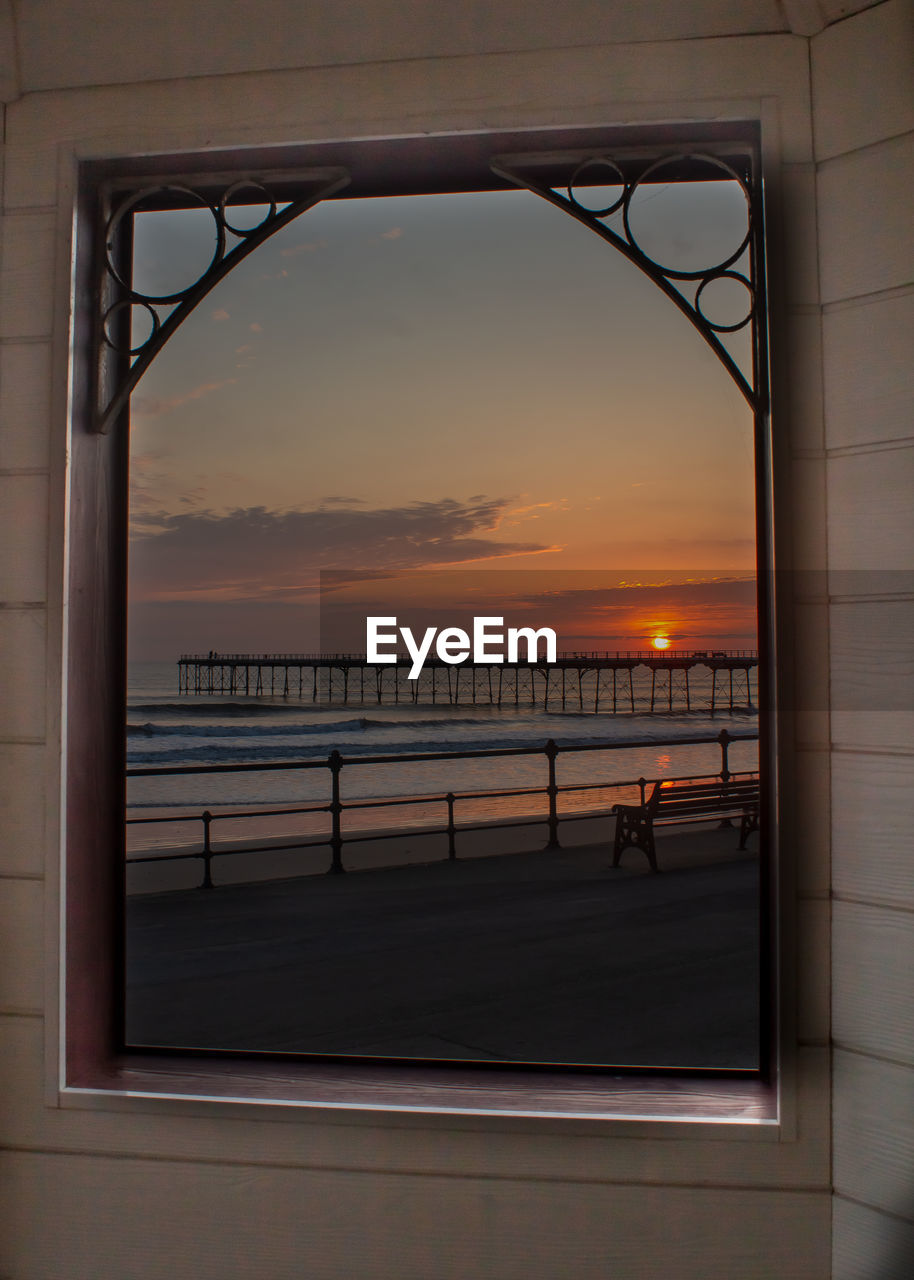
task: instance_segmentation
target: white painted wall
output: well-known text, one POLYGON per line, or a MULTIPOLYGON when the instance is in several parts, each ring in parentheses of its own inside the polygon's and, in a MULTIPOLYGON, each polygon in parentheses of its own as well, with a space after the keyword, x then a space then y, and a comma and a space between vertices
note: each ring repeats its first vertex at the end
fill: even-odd
POLYGON ((914 593, 888 602, 852 592, 830 603, 817 575, 801 579, 795 666, 804 685, 820 679, 822 700, 798 711, 793 734, 802 805, 790 851, 796 874, 784 930, 797 938, 796 1011, 788 1008, 787 1119, 777 1141, 729 1128, 346 1115, 134 1100, 75 1105, 48 1087, 56 1042, 62 545, 65 438, 61 374, 69 227, 60 214, 66 156, 432 131, 760 115, 770 141, 771 241, 777 258, 778 507, 792 516, 791 551, 796 568, 886 568, 905 529, 901 471, 912 455, 910 363, 896 326, 911 311, 910 192, 909 2, 890 0, 808 39, 790 34, 786 12, 803 7, 820 25, 852 6, 719 2, 674 6, 681 29, 669 27, 670 6, 587 0, 544 8, 534 23, 527 4, 467 5, 421 21, 422 3, 362 4, 342 34, 327 5, 263 3, 189 49, 184 37, 213 6, 170 3, 92 6, 61 0, 0 1, 0 83, 6 95, 0 270, 0 718, 0 937, 0 1275, 14 1280, 245 1277, 653 1277, 823 1280, 830 1272, 831 1161, 829 1014, 829 786, 834 796, 835 1274, 843 1279, 902 1275, 885 1242, 912 1240, 911 1107, 914 1043, 899 948, 910 947, 910 732, 895 713, 842 712, 839 690, 883 637, 909 636, 914 593), (832 623, 834 754, 825 663, 832 623), (271 15, 295 12, 292 39, 271 15))
POLYGON ((812 73, 822 281, 826 467, 828 475, 828 551, 832 580, 832 985, 834 1113, 834 1280, 899 1280, 914 1273, 914 1015, 910 976, 914 969, 914 645, 914 411, 914 241, 909 203, 914 185, 914 8, 903 0, 893 0, 825 30, 812 40, 812 73))

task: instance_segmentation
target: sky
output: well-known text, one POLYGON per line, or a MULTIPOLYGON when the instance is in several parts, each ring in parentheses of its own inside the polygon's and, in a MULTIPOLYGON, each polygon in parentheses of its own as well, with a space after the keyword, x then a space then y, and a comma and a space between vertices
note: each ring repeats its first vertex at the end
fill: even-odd
MULTIPOLYGON (((430 625, 452 625, 458 610, 503 613, 525 625, 555 625, 561 650, 643 648, 660 633, 682 648, 754 647, 755 508, 752 415, 729 375, 690 324, 651 281, 586 228, 525 190, 327 201, 266 241, 211 291, 155 359, 132 396, 131 417, 130 658, 172 661, 182 652, 311 652, 321 640, 320 572, 335 625, 348 609, 346 640, 359 649, 351 618, 362 612, 422 614, 430 625)), ((733 183, 651 187, 632 215, 642 246, 664 261, 688 269, 725 258, 745 234, 745 205, 733 183)), ((137 287, 162 295, 190 282, 211 256, 212 218, 206 211, 141 214, 136 225, 134 274, 137 287)), ((736 335, 734 353, 745 357, 745 336, 736 335)))

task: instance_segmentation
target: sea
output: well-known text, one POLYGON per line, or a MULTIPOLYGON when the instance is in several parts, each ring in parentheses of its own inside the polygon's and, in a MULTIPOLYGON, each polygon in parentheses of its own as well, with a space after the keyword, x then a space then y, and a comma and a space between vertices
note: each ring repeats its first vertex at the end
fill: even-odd
POLYGON ((710 677, 703 667, 691 675, 691 709, 650 710, 650 673, 635 670, 633 711, 627 695, 611 710, 594 711, 588 698, 551 698, 547 706, 511 702, 500 707, 474 704, 467 685, 456 703, 433 701, 425 689, 414 702, 406 686, 400 701, 312 701, 310 688, 304 696, 178 693, 178 663, 132 663, 129 672, 126 741, 128 770, 163 769, 176 772, 128 777, 128 856, 180 847, 199 835, 202 810, 220 815, 219 835, 247 838, 317 837, 330 829, 327 811, 288 812, 327 806, 330 786, 329 753, 337 750, 343 756, 340 784, 346 831, 400 830, 442 824, 446 815, 443 796, 454 792, 457 824, 544 816, 549 766, 545 754, 384 763, 380 756, 543 747, 550 738, 559 748, 555 778, 560 788, 587 787, 559 792, 559 813, 596 813, 639 795, 638 779, 712 776, 722 768, 718 743, 688 744, 681 739, 732 734, 728 763, 731 773, 758 769, 758 717, 748 689, 745 706, 710 715, 710 677), (257 766, 233 771, 181 773, 196 766, 257 766), (359 802, 397 799, 407 804, 359 806, 359 802), (496 797, 494 791, 522 791, 528 794, 496 797))

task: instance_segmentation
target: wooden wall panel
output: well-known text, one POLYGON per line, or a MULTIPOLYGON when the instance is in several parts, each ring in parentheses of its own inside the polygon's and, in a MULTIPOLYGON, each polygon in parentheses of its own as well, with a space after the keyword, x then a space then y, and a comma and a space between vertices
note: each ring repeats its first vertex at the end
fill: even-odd
POLYGON ((3 816, 0 843, 0 875, 33 877, 42 875, 45 855, 45 820, 48 801, 45 792, 45 748, 41 745, 0 743, 0 812, 3 816))
POLYGON ((833 886, 836 896, 899 907, 914 908, 914 853, 911 848, 914 829, 914 755, 893 757, 884 755, 838 752, 833 755, 832 778, 832 810, 833 886))
POLYGON ((24 609, 4 607, 0 602, 0 669, 4 674, 4 690, 0 705, 0 741, 14 742, 23 740, 40 741, 44 739, 46 716, 45 706, 46 684, 45 661, 46 614, 43 608, 24 609))
POLYGON ((664 1128, 660 1137, 651 1122, 593 1123, 423 1115, 316 1111, 211 1102, 114 1098, 106 1104, 68 1100, 60 1107, 46 1105, 43 1094, 43 1027, 37 1018, 0 1018, 3 1051, 0 1055, 0 1144, 19 1148, 225 1163, 403 1174, 418 1173, 516 1180, 519 1168, 529 1177, 560 1182, 626 1183, 630 1185, 777 1188, 827 1190, 830 1184, 829 1111, 830 1061, 826 1048, 803 1048, 798 1053, 797 1131, 778 1142, 774 1131, 739 1138, 731 1127, 699 1130, 693 1123, 664 1128))
POLYGON ((830 906, 827 902, 815 900, 799 902, 797 910, 798 956, 797 1007, 797 1032, 800 1042, 806 1044, 828 1044, 830 1017, 830 969, 829 962, 830 906))
MULTIPOLYGON (((814 163, 784 165, 779 175, 785 216, 789 232, 785 237, 783 271, 786 300, 791 308, 800 306, 817 309, 819 301, 819 279, 816 249, 816 177, 814 163)), ((817 313, 813 318, 818 323, 819 318, 817 313)))
POLYGON ((910 1280, 914 1255, 914 1226, 866 1206, 835 1196, 833 1211, 833 1258, 831 1280, 910 1280))
POLYGON ((558 1185, 536 1181, 496 1183, 486 1179, 444 1179, 252 1168, 8 1152, 3 1159, 10 1206, 6 1265, 19 1280, 66 1274, 68 1280, 225 1280, 244 1277, 397 1280, 546 1280, 674 1277, 678 1280, 708 1280, 709 1276, 737 1277, 741 1280, 822 1280, 827 1273, 829 1197, 825 1194, 558 1185), (53 1230, 48 1230, 48 1206, 53 1204, 53 1230))
MULTIPOLYGON (((807 375, 821 368, 822 359, 822 322, 817 306, 793 307, 782 333, 773 335, 772 341, 776 347, 784 340, 784 357, 787 364, 787 394, 791 420, 791 447, 794 455, 820 456, 825 444, 822 384, 820 377, 807 375)), ((792 209, 787 217, 793 219, 792 209)))
MULTIPOLYGON (((914 127, 914 28, 909 0, 889 0, 845 22, 837 21, 812 42, 812 83, 817 115, 817 153, 823 158, 851 151, 914 127), (866 103, 866 110, 848 109, 848 102, 866 103), (879 92, 871 91, 876 83, 879 92)), ((832 1, 825 6, 834 20, 845 17, 850 8, 865 7, 832 1)))
POLYGON ((908 750, 914 738, 914 653, 910 639, 914 631, 914 600, 891 601, 842 601, 832 605, 830 644, 831 672, 831 732, 834 743, 847 747, 908 750))
POLYGON ((832 916, 832 964, 833 986, 832 1031, 834 1042, 840 1046, 914 1065, 914 1006, 911 999, 911 975, 914 971, 914 913, 835 901, 832 916))
POLYGON ((54 278, 54 218, 50 213, 4 214, 2 236, 2 257, 0 261, 0 338, 49 337, 52 331, 52 297, 54 278))
POLYGON ((856 592, 862 595, 883 590, 910 591, 914 585, 914 519, 912 515, 912 496, 914 492, 914 449, 913 445, 831 458, 828 464, 829 508, 828 561, 830 571, 838 571, 839 586, 847 570, 853 571, 856 592), (898 573, 895 584, 886 571, 898 573))
MULTIPOLYGON (((827 658, 829 639, 829 610, 826 601, 795 600, 791 612, 793 627, 793 655, 796 706, 795 731, 797 745, 804 749, 828 747, 830 731, 829 722, 829 674, 827 658)), ((802 575, 799 580, 801 584, 806 581, 807 575, 802 575)))
POLYGON ((911 1176, 914 1165, 914 1068, 874 1060, 864 1056, 838 1051, 834 1060, 834 1180, 837 1193, 914 1222, 914 1187, 911 1176))
POLYGON ((910 234, 909 201, 910 175, 914 158, 914 134, 908 134, 822 163, 819 170, 820 285, 823 303, 867 295, 909 284, 914 280, 914 242, 910 234))
POLYGON ((13 146, 43 149, 64 141, 91 138, 95 155, 109 148, 115 154, 147 147, 220 147, 254 142, 283 143, 308 139, 402 135, 420 130, 518 127, 682 118, 711 119, 722 112, 726 118, 758 118, 764 98, 777 103, 779 159, 786 163, 808 163, 812 158, 807 43, 790 35, 718 40, 552 50, 541 52, 356 65, 193 79, 181 82, 105 86, 25 96, 8 107, 8 140, 13 146))
POLYGON ((47 468, 49 460, 47 423, 50 401, 50 372, 51 358, 49 345, 42 342, 8 342, 0 345, 0 469, 18 469, 41 470, 47 468))
POLYGON ((914 329, 914 288, 900 293, 878 297, 866 302, 825 312, 822 322, 827 444, 830 449, 910 438, 914 430, 910 405, 914 402, 914 362, 911 358, 911 334, 914 329))
POLYGON ((41 1014, 44 1006, 44 902, 42 881, 30 879, 0 878, 0 935, 4 960, 0 965, 0 1011, 41 1014))
POLYGON ((0 507, 8 524, 0 543, 0 599, 18 602, 44 602, 47 594, 47 525, 48 510, 47 481, 44 475, 0 475, 0 507))
POLYGON ((799 799, 793 821, 798 863, 796 871, 798 891, 802 897, 828 898, 830 889, 829 846, 830 779, 830 756, 828 750, 800 750, 794 757, 796 792, 799 799))
POLYGON ((689 5, 627 4, 570 0, 557 9, 552 0, 501 0, 498 5, 429 8, 422 0, 373 0, 366 15, 365 0, 311 0, 305 9, 295 0, 260 0, 260 21, 246 29, 244 40, 218 22, 218 5, 200 2, 191 9, 173 0, 159 0, 154 12, 141 0, 121 0, 113 13, 102 0, 55 0, 54 23, 42 18, 43 4, 19 5, 20 70, 25 91, 108 81, 164 80, 193 75, 218 75, 246 70, 429 57, 456 57, 481 52, 743 35, 788 30, 777 0, 690 0, 689 5))

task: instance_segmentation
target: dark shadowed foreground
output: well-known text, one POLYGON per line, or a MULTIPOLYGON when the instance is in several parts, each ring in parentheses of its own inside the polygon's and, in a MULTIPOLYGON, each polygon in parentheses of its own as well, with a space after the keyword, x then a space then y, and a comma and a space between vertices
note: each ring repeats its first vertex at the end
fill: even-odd
POLYGON ((128 899, 128 1040, 134 1044, 332 1054, 564 1063, 755 1068, 758 1064, 759 988, 758 857, 734 852, 735 832, 727 829, 666 834, 657 841, 662 874, 646 875, 643 856, 630 849, 624 867, 612 871, 606 845, 362 871, 336 877, 323 875, 142 895, 128 899))

